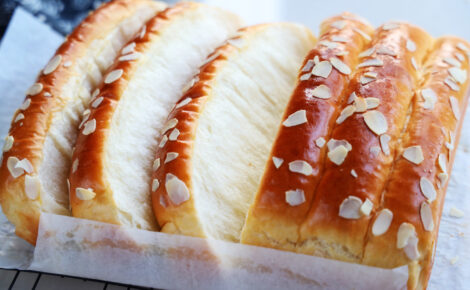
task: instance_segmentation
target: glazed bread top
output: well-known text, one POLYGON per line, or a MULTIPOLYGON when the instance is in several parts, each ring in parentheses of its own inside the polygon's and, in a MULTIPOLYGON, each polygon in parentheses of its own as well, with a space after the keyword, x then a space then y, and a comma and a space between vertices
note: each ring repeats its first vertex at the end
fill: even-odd
POLYGON ((117 0, 103 5, 87 17, 66 39, 40 74, 35 84, 29 89, 24 103, 14 116, 4 150, 3 161, 0 170, 0 197, 3 211, 16 228, 17 235, 34 244, 36 239, 39 216, 41 211, 67 215, 70 214, 66 180, 71 163, 72 149, 75 142, 80 117, 90 98, 90 91, 102 80, 102 75, 111 64, 120 49, 140 28, 143 23, 157 12, 166 6, 162 3, 144 0, 117 0))
POLYGON ((201 73, 196 77, 194 85, 181 99, 168 118, 168 126, 161 142, 165 143, 157 153, 153 178, 153 201, 154 211, 164 232, 238 241, 245 217, 261 174, 285 106, 296 81, 296 74, 306 53, 313 47, 315 39, 307 28, 296 24, 276 23, 255 26, 242 29, 237 36, 219 48, 210 56, 207 64, 201 68, 201 73))
POLYGON ((299 228, 307 213, 317 184, 322 174, 326 149, 325 145, 343 104, 347 99, 346 90, 354 70, 359 60, 359 54, 369 42, 373 28, 351 13, 345 13, 325 20, 321 25, 321 35, 318 43, 306 57, 299 73, 297 85, 284 112, 284 122, 279 128, 261 181, 257 189, 257 193, 248 215, 242 234, 241 242, 283 249, 294 249, 298 239, 299 228), (300 113, 306 117, 299 122, 292 122, 300 113), (288 198, 298 193, 300 199, 294 202, 288 198), (327 96, 321 96, 321 88, 326 92, 327 96))
POLYGON ((73 216, 139 228, 154 230, 158 229, 151 207, 149 188, 153 157, 158 146, 160 131, 164 128, 166 117, 180 96, 184 86, 193 76, 209 54, 240 27, 240 21, 238 17, 228 12, 198 3, 182 2, 158 14, 146 24, 145 30, 123 48, 113 67, 109 70, 99 90, 94 94, 94 98, 80 128, 81 132, 77 141, 70 178, 71 190, 71 201, 73 216))

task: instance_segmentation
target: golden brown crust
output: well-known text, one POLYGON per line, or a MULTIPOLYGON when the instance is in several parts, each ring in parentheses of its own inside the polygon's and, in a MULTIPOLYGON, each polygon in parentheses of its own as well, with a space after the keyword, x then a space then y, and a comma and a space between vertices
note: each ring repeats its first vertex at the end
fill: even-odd
POLYGON ((450 150, 446 144, 451 143, 449 133, 457 137, 453 145, 456 149, 469 94, 469 60, 463 51, 456 46, 460 43, 470 47, 464 40, 453 37, 442 37, 435 42, 434 49, 427 58, 424 68, 424 75, 421 81, 422 84, 414 97, 412 106, 413 110, 397 154, 395 163, 386 188, 383 194, 382 201, 377 210, 384 208, 389 209, 393 214, 393 220, 387 232, 379 236, 374 236, 369 229, 366 241, 363 263, 381 267, 394 267, 410 263, 409 259, 402 249, 397 248, 397 232, 401 224, 405 222, 412 224, 415 228, 419 241, 418 248, 420 255, 418 267, 422 272, 413 277, 419 288, 425 288, 430 275, 439 226, 448 180, 442 184, 438 176, 443 172, 439 165, 439 155, 442 154, 448 162, 445 170, 450 174, 456 151, 455 149, 450 150), (427 200, 420 188, 420 181, 422 177, 429 179, 438 192, 435 200, 429 202, 435 227, 426 231, 420 213, 421 204, 427 200), (453 67, 444 60, 451 58, 455 60, 458 53, 464 56, 463 61, 458 60, 461 69, 465 70, 466 80, 460 87, 458 92, 452 90, 445 82, 449 75, 448 69, 453 67), (401 154, 406 147, 421 145, 424 157, 423 162, 418 165, 414 164, 403 158, 401 154), (426 108, 422 91, 430 89, 436 93, 437 99, 433 109, 426 108), (454 115, 449 99, 451 95, 458 100, 461 118, 457 119, 454 115))
POLYGON ((61 56, 60 62, 55 70, 48 74, 41 73, 36 82, 43 85, 42 91, 34 96, 27 97, 26 100, 31 100, 31 104, 27 109, 18 111, 13 119, 21 112, 25 117, 22 121, 12 122, 9 133, 14 139, 14 145, 9 151, 4 153, 2 165, 0 169, 0 199, 3 211, 16 228, 16 234, 31 243, 35 244, 41 208, 41 199, 31 200, 26 196, 24 186, 24 175, 14 179, 7 168, 7 160, 13 156, 22 159, 27 158, 31 163, 36 174, 43 158, 43 144, 52 121, 53 113, 61 110, 66 103, 61 97, 61 89, 71 76, 72 72, 70 68, 64 64, 69 62, 73 65, 76 60, 85 55, 90 45, 95 39, 103 37, 120 22, 133 15, 136 10, 144 7, 158 7, 156 2, 145 0, 116 0, 103 5, 87 17, 66 39, 56 52, 54 56, 61 56))
MULTIPOLYGON (((122 76, 114 82, 108 84, 104 83, 99 87, 99 93, 94 100, 102 96, 103 100, 97 108, 89 108, 91 112, 87 120, 96 120, 96 130, 90 135, 79 134, 72 160, 79 160, 79 165, 75 173, 70 173, 70 200, 72 208, 73 216, 92 219, 113 224, 121 224, 118 211, 111 186, 106 178, 104 153, 106 140, 110 129, 113 115, 130 79, 139 66, 138 61, 131 60, 127 61, 119 61, 118 57, 112 67, 108 70, 108 74, 116 70, 123 70, 122 76), (75 193, 77 188, 91 188, 96 195, 92 200, 80 200, 75 193)), ((152 42, 159 39, 159 35, 175 18, 180 17, 189 11, 198 8, 200 4, 184 2, 178 4, 159 13, 146 24, 145 34, 139 35, 129 43, 135 43, 134 52, 145 54, 152 42)))
MULTIPOLYGON (((313 194, 322 173, 326 146, 319 148, 314 141, 321 137, 327 140, 342 105, 347 99, 346 90, 352 74, 344 74, 333 68, 327 78, 313 76, 306 80, 301 79, 312 70, 307 68, 299 72, 299 81, 292 95, 289 103, 284 113, 284 120, 290 115, 300 110, 307 110, 307 124, 290 127, 281 126, 279 130, 267 164, 265 172, 243 230, 241 242, 262 246, 293 250, 298 239, 299 227, 307 214, 313 194), (299 159, 308 162, 313 168, 313 174, 306 176, 289 172, 288 163, 299 159), (305 194, 305 202, 296 206, 289 205, 286 201, 285 191, 301 188, 305 194), (320 85, 327 85, 333 92, 328 100, 307 96, 307 91, 320 85), (270 157, 275 157, 283 159, 283 164, 277 169, 270 157)), ((358 20, 351 13, 345 13, 328 19, 321 24, 321 36, 317 45, 306 57, 302 68, 317 57, 321 61, 327 61, 333 57, 337 57, 350 68, 354 68, 359 60, 358 56, 368 42, 373 31, 372 27, 358 20), (327 47, 328 43, 336 44, 336 48, 327 47), (334 42, 338 39, 344 38, 343 42, 334 42), (344 51, 347 55, 339 55, 344 51)))

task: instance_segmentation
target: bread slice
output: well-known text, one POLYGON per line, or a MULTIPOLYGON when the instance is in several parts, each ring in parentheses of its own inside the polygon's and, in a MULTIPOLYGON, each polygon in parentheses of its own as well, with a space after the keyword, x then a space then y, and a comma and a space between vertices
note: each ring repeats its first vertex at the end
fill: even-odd
POLYGON ((156 156, 152 186, 153 207, 162 231, 166 232, 234 241, 238 241, 245 217, 259 181, 286 104, 296 81, 297 72, 305 55, 314 45, 315 39, 307 28, 296 24, 276 23, 249 27, 240 31, 238 35, 216 50, 196 78, 194 86, 183 96, 170 115, 156 156))
POLYGON ((16 234, 34 245, 36 240, 40 211, 69 215, 69 203, 66 179, 71 165, 72 147, 75 142, 80 117, 90 99, 90 91, 100 83, 103 74, 112 63, 122 46, 138 32, 142 25, 158 11, 164 8, 166 4, 145 0, 116 0, 102 6, 90 15, 69 35, 39 76, 36 83, 29 89, 27 98, 19 110, 15 113, 4 150, 3 161, 0 170, 0 199, 3 211, 7 217, 16 227, 16 234))
POLYGON ((108 73, 83 120, 76 146, 70 178, 71 192, 72 216, 149 230, 157 230, 158 226, 152 211, 149 186, 152 169, 153 157, 158 147, 159 132, 164 128, 166 117, 181 95, 183 87, 198 71, 208 54, 234 33, 240 26, 240 19, 231 13, 206 5, 188 2, 183 2, 158 14, 146 24, 146 32, 139 36, 122 49, 122 53, 108 73))
POLYGON ((373 28, 351 13, 345 13, 326 19, 321 25, 319 42, 310 52, 305 59, 298 77, 299 81, 291 96, 283 117, 285 120, 299 112, 305 111, 306 122, 295 125, 283 125, 278 128, 278 132, 270 153, 271 157, 267 161, 261 181, 256 189, 255 199, 250 209, 242 234, 241 242, 255 245, 287 250, 295 250, 300 226, 308 212, 314 191, 323 172, 324 162, 329 135, 342 109, 342 104, 346 103, 349 97, 347 89, 355 68, 360 60, 359 55, 369 44, 373 28), (330 93, 327 99, 312 96, 311 92, 317 87, 330 87, 330 93), (291 165, 305 164, 309 172, 292 172, 291 165), (295 201, 289 199, 299 193, 302 199, 295 201))

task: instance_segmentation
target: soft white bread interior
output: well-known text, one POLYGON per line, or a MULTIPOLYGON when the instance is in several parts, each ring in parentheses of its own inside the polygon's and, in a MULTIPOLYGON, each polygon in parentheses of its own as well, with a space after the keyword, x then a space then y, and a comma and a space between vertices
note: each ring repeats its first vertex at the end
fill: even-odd
POLYGON ((238 241, 245 217, 258 184, 286 104, 296 81, 297 71, 305 55, 314 44, 315 40, 308 28, 296 24, 278 23, 244 28, 239 35, 217 50, 211 57, 212 61, 204 67, 198 77, 199 81, 182 97, 181 102, 170 115, 169 121, 178 120, 175 128, 181 132, 180 136, 177 140, 171 141, 157 153, 157 160, 161 160, 162 165, 155 173, 153 182, 161 184, 153 196, 154 210, 163 231, 235 241, 238 241), (168 158, 172 159, 177 154, 177 159, 168 162, 168 158))
POLYGON ((37 81, 29 90, 25 102, 15 114, 8 137, 12 144, 5 153, 0 171, 0 199, 3 211, 11 222, 16 226, 16 233, 31 243, 35 244, 40 211, 66 215, 70 215, 67 182, 67 178, 71 164, 72 153, 81 116, 90 99, 90 91, 101 82, 102 77, 124 44, 138 32, 142 25, 158 11, 167 6, 163 3, 146 0, 116 0, 102 6, 87 17, 68 37, 38 77, 37 81))
POLYGON ((73 216, 152 230, 159 229, 152 211, 149 186, 152 169, 153 157, 158 146, 158 140, 168 114, 181 95, 183 87, 197 72, 209 53, 240 28, 240 19, 231 13, 206 5, 186 2, 178 4, 160 13, 147 23, 147 31, 143 38, 139 37, 129 44, 123 50, 123 56, 118 59, 108 75, 113 81, 104 83, 96 99, 100 104, 91 108, 91 113, 87 120, 96 122, 96 130, 90 134, 83 131, 77 142, 74 157, 77 163, 77 170, 71 173, 71 196, 73 216), (92 198, 83 196, 84 191, 94 196, 92 198), (110 77, 116 73, 120 74, 116 80, 110 77))

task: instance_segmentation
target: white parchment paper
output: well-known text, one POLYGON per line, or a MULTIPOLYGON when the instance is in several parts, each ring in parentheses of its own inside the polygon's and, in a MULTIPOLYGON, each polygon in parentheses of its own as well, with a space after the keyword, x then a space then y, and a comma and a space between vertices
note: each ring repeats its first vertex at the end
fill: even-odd
MULTIPOLYGON (((38 244, 35 249, 14 235, 14 228, 0 211, 0 268, 28 269, 151 287, 168 288, 241 289, 295 289, 401 289, 407 278, 406 268, 386 270, 251 246, 150 232, 48 214, 42 214, 38 244)), ((0 130, 1 135, 6 136, 13 113, 23 100, 26 89, 33 83, 37 73, 44 65, 62 41, 62 37, 21 9, 17 9, 0 47, 0 130)), ((464 289, 470 285, 470 213, 459 219, 449 216, 450 208, 455 207, 465 211, 470 210, 470 118, 466 117, 465 123, 447 194, 440 230, 434 267, 428 289, 464 289)))

